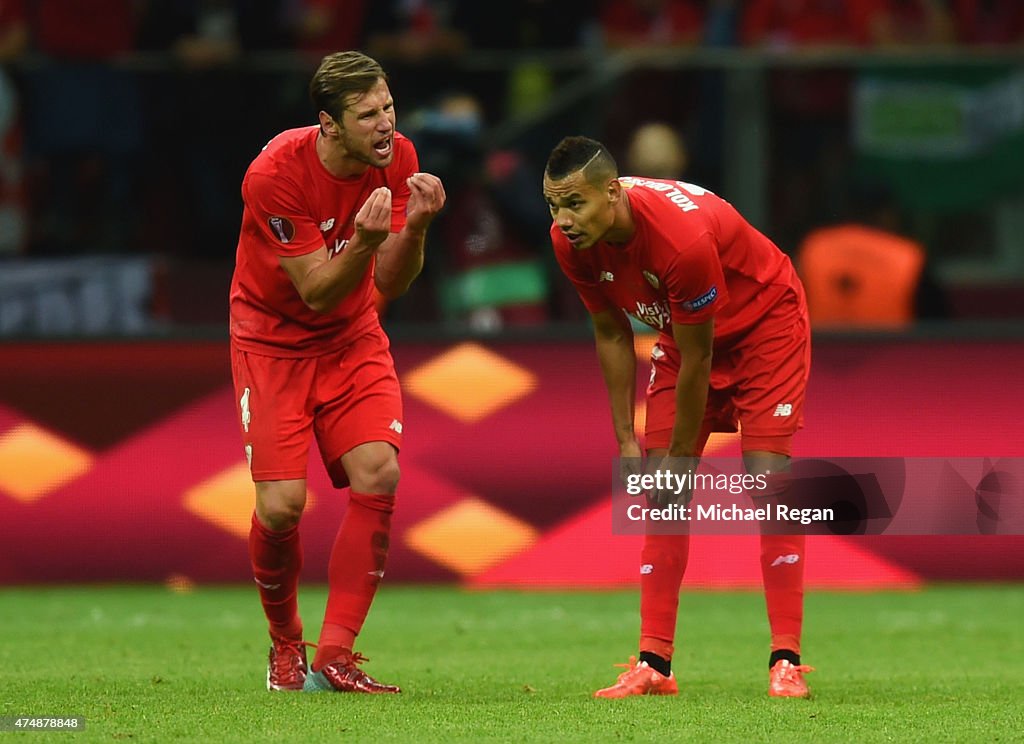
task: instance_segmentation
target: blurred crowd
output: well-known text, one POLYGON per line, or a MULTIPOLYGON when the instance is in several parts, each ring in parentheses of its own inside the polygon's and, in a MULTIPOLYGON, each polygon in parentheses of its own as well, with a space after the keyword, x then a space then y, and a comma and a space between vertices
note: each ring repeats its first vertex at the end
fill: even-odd
MULTIPOLYGON (((723 100, 721 71, 654 67, 631 72, 611 90, 599 90, 564 115, 550 115, 515 136, 492 136, 510 121, 526 121, 581 71, 530 59, 529 51, 575 52, 593 59, 619 48, 646 53, 689 47, 745 47, 792 53, 846 47, 895 49, 949 45, 1018 45, 1024 43, 1024 3, 1019 0, 308 0, 0 0, 0 255, 34 257, 99 253, 146 253, 175 260, 231 263, 240 215, 239 183, 248 163, 270 135, 315 121, 305 95, 307 78, 323 53, 356 47, 380 59, 390 74, 401 130, 415 140, 425 169, 443 177, 451 200, 433 235, 427 273, 410 297, 389 310, 398 317, 465 320, 481 329, 577 318, 581 310, 553 272, 546 239, 548 217, 539 193, 539 174, 548 150, 561 135, 580 131, 605 139, 627 173, 690 179, 719 191, 723 180, 723 100), (513 51, 514 63, 464 65, 465 54, 513 51)), ((774 180, 785 180, 786 188, 772 189, 770 235, 791 252, 812 229, 856 211, 847 177, 850 70, 781 68, 768 75, 774 180)))

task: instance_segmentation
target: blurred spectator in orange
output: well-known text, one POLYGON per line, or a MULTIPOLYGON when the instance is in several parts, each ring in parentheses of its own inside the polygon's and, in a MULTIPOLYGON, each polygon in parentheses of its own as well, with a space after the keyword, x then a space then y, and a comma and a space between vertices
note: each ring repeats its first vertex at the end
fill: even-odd
POLYGON ((924 245, 904 235, 902 216, 889 191, 883 186, 862 184, 853 189, 851 221, 820 228, 809 233, 798 249, 796 264, 805 286, 812 326, 816 328, 855 328, 902 329, 919 319, 941 319, 949 317, 949 305, 945 292, 934 279, 924 245))
POLYGON ((14 85, 3 66, 19 58, 28 46, 28 30, 23 0, 0 0, 0 254, 20 253, 24 251, 27 231, 27 221, 22 164, 22 127, 19 97, 14 85))
POLYGON ((953 0, 953 17, 960 42, 975 45, 996 45, 1019 44, 1024 41, 1024 2, 1020 0, 953 0))
POLYGON ((131 0, 38 0, 35 4, 31 33, 36 50, 47 58, 44 64, 26 74, 26 145, 30 168, 30 190, 34 221, 33 250, 53 252, 118 251, 133 248, 138 210, 135 194, 138 176, 136 161, 144 143, 136 75, 113 64, 135 50, 136 4, 131 0), (69 112, 73 112, 74 125, 67 124, 69 112))
POLYGON ((606 45, 612 48, 641 48, 646 49, 669 46, 693 45, 700 41, 703 27, 702 9, 692 0, 606 0, 599 15, 606 45))
POLYGON ((634 131, 627 148, 627 153, 624 173, 662 179, 679 179, 683 177, 688 161, 688 153, 682 137, 671 125, 660 122, 650 122, 640 126, 634 131))

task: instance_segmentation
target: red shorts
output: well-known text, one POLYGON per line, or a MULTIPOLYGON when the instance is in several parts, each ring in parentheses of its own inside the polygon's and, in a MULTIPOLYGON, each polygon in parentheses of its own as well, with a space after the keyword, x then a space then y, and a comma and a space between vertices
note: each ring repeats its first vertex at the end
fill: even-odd
MULTIPOLYGON (((790 455, 793 435, 803 426, 803 411, 810 364, 810 326, 805 307, 795 295, 792 300, 781 304, 743 338, 722 347, 714 347, 707 406, 698 442, 698 452, 702 451, 711 432, 741 432, 741 451, 766 451, 790 455)), ((675 345, 658 342, 652 353, 652 375, 648 389, 645 433, 647 449, 669 448, 675 415, 675 386, 679 368, 679 352, 675 345)))
POLYGON ((383 330, 377 328, 343 348, 320 356, 304 358, 278 358, 242 351, 232 344, 231 349, 236 408, 244 446, 254 481, 305 479, 307 474, 307 462, 311 439, 315 437, 322 458, 335 486, 344 487, 348 481, 340 462, 341 456, 361 444, 373 441, 389 442, 398 450, 402 440, 402 406, 400 388, 389 349, 389 341, 383 330))

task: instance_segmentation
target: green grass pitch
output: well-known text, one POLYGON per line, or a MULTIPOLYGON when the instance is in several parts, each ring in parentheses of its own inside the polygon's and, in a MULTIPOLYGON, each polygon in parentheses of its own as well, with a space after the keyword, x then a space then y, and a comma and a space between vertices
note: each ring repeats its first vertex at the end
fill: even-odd
MULTIPOLYGON (((430 742, 476 741, 539 742, 693 741, 706 742, 1001 742, 1024 741, 1024 586, 941 586, 914 593, 809 593, 803 657, 819 670, 810 676, 813 700, 773 700, 766 697, 767 625, 758 592, 687 592, 682 599, 676 669, 681 689, 679 698, 591 699, 592 690, 610 683, 634 648, 638 621, 636 592, 470 592, 447 588, 382 588, 360 641, 371 674, 405 688, 400 697, 265 692, 266 635, 255 591, 247 587, 203 588, 183 595, 160 587, 33 588, 0 590, 0 716, 84 715, 87 729, 79 733, 0 733, 11 740, 307 742, 363 741, 430 742)), ((301 600, 309 636, 315 640, 324 601, 323 588, 306 588, 301 600)))

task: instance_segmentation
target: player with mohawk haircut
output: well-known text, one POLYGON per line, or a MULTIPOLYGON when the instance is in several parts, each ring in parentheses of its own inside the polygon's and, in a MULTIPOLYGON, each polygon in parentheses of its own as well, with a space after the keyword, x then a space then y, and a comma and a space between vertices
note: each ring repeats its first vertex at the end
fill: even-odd
MULTIPOLYGON (((619 176, 615 160, 600 141, 578 136, 564 138, 549 156, 542 188, 553 219, 550 233, 556 257, 592 317, 599 361, 610 399, 613 427, 626 469, 644 454, 634 428, 636 362, 630 316, 652 327, 659 335, 652 356, 644 447, 648 459, 680 458, 694 470, 711 431, 740 431, 744 462, 749 474, 768 476, 769 496, 782 486, 780 476, 788 471, 793 436, 802 425, 804 398, 810 363, 810 332, 804 291, 789 259, 727 202, 699 186, 679 181, 619 176)), ((679 595, 689 552, 689 534, 646 534, 640 558, 640 658, 632 657, 615 684, 594 693, 597 698, 619 698, 634 695, 675 695, 679 691, 672 667, 679 595)), ((803 614, 804 535, 773 534, 762 528, 760 557, 771 636, 768 694, 779 697, 808 697, 800 651, 803 614)), ((663 506, 671 496, 660 492, 651 498, 663 506)))

